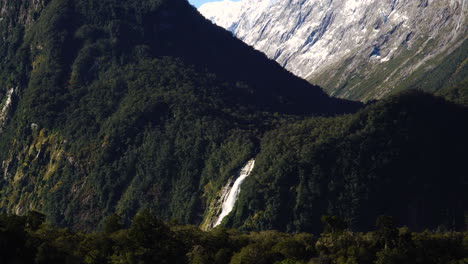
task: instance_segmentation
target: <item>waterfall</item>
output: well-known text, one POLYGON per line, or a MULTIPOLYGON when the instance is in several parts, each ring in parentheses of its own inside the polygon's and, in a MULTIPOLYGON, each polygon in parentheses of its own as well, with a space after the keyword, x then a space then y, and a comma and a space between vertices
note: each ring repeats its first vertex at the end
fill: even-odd
POLYGON ((7 122, 10 109, 13 102, 13 96, 15 93, 16 92, 14 88, 11 88, 7 93, 5 102, 1 110, 0 111, 0 134, 2 133, 3 127, 6 122, 7 122))
POLYGON ((222 202, 221 213, 218 217, 213 227, 218 226, 227 215, 232 211, 236 201, 240 192, 240 188, 245 179, 249 176, 255 165, 255 160, 251 158, 247 163, 240 171, 239 176, 235 181, 231 188, 230 181, 225 188, 225 190, 221 198, 222 202))

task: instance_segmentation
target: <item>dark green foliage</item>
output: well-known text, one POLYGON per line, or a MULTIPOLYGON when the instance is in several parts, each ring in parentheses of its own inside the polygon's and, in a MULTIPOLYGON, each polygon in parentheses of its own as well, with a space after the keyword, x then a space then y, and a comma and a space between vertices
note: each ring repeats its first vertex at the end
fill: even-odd
POLYGON ((45 221, 46 220, 46 216, 43 214, 39 212, 33 211, 29 211, 27 215, 26 216, 26 224, 25 226, 33 231, 37 230, 45 221))
POLYGON ((36 230, 29 229, 20 221, 21 217, 15 216, 0 216, 0 261, 5 264, 40 263, 84 263, 88 264, 125 263, 151 263, 232 264, 236 263, 251 264, 263 263, 300 264, 310 263, 317 264, 329 263, 334 264, 354 263, 365 264, 383 263, 392 264, 460 264, 468 261, 467 232, 436 233, 427 231, 420 233, 411 233, 407 227, 397 229, 387 223, 390 218, 380 218, 384 228, 392 228, 392 238, 396 243, 385 245, 380 242, 382 229, 367 233, 355 233, 345 230, 339 233, 324 233, 318 238, 306 233, 290 234, 273 231, 242 233, 236 230, 217 228, 209 232, 203 232, 193 226, 185 226, 169 225, 157 219, 146 210, 136 215, 129 229, 119 229, 112 232, 75 233, 44 224, 36 230))
POLYGON ((86 229, 103 223, 103 216, 118 213, 126 225, 140 208, 149 208, 165 221, 174 218, 184 223, 200 223, 207 205, 234 172, 257 152, 259 135, 279 122, 280 117, 290 114, 326 115, 352 111, 359 108, 360 104, 329 98, 319 89, 292 75, 267 58, 203 18, 184 0, 105 1, 97 0, 52 0, 6 3, 5 19, 0 22, 0 35, 9 37, 0 45, 0 53, 5 59, 0 61, 2 96, 11 88, 17 88, 9 117, 1 133, 0 152, 4 174, 1 180, 0 211, 7 211, 35 209, 45 211, 53 222, 76 228, 86 229))
POLYGON ((113 257, 113 261, 122 263, 181 263, 185 260, 183 244, 177 240, 174 233, 163 223, 150 214, 148 210, 144 210, 138 214, 134 218, 126 239, 120 246, 121 247, 117 255, 113 257))
POLYGON ((317 233, 320 223, 316 215, 333 214, 345 220, 353 230, 367 230, 375 226, 371 220, 382 214, 393 215, 396 223, 405 223, 415 230, 434 229, 443 224, 451 229, 462 229, 465 225, 464 212, 467 207, 465 158, 468 154, 468 122, 468 110, 427 94, 415 91, 392 97, 370 106, 354 115, 332 118, 313 119, 292 123, 266 133, 262 140, 260 152, 257 157, 256 168, 244 184, 235 210, 229 217, 228 224, 248 230, 263 229, 276 229, 292 231, 306 231, 317 233))
POLYGON ((123 228, 122 220, 121 217, 114 213, 107 217, 104 222, 104 233, 112 233, 118 231, 118 230, 123 228))
POLYGON ((394 247, 396 243, 398 236, 398 231, 396 227, 392 218, 387 216, 379 216, 377 219, 376 224, 377 230, 376 234, 378 238, 378 241, 383 244, 385 248, 388 248, 389 246, 394 247))
MULTIPOLYGON (((179 247, 178 241, 163 223, 146 213, 139 214, 128 231, 116 232, 121 226, 127 226, 140 209, 146 208, 163 220, 175 219, 183 224, 199 224, 227 181, 248 160, 256 156, 256 167, 243 186, 239 202, 224 223, 244 230, 321 231, 320 215, 332 214, 344 219, 346 224, 356 230, 368 230, 374 226, 373 219, 382 214, 393 215, 396 223, 406 224, 417 230, 445 225, 449 229, 461 229, 464 224, 463 213, 466 209, 465 161, 467 145, 466 109, 429 95, 417 92, 396 96, 370 106, 356 114, 338 117, 317 117, 353 112, 360 104, 327 97, 321 90, 290 74, 279 66, 203 18, 184 0, 103 1, 99 0, 9 1, 4 20, 0 21, 0 32, 5 41, 0 44, 0 79, 1 95, 17 87, 8 118, 1 126, 0 155, 2 176, 0 180, 0 211, 23 213, 33 209, 44 211, 51 222, 78 230, 90 230, 97 226, 104 227, 104 234, 87 237, 81 244, 87 262, 94 263, 105 261, 114 247, 121 248, 114 257, 115 262, 159 261, 187 255, 172 252, 165 247, 179 247), (121 215, 121 222, 114 216, 105 221, 103 217, 114 213, 121 215), (97 244, 103 244, 102 250, 94 251, 97 244)), ((258 240, 245 247, 243 237, 230 242, 222 232, 217 238, 201 236, 207 244, 193 248, 190 241, 181 241, 183 251, 190 247, 189 257, 195 262, 250 258, 254 261, 295 261, 293 255, 309 256, 313 251, 302 241, 294 241, 294 249, 283 244, 264 243, 258 240), (217 250, 212 241, 223 239, 232 246, 217 250), (204 252, 213 252, 208 258, 204 252)), ((65 230, 54 230, 49 240, 38 248, 37 262, 48 262, 51 255, 73 263, 78 252, 72 247, 75 237, 65 230), (62 234, 66 235, 67 247, 56 247, 62 234)), ((326 221, 336 229, 343 233, 344 222, 326 221)), ((43 219, 35 216, 30 228, 36 229, 43 219)), ((393 257, 391 250, 382 254, 382 259, 393 257)), ((275 237, 282 237, 275 233, 261 233, 275 237)), ((187 239, 194 239, 190 230, 187 239)))
POLYGON ((321 219, 322 223, 325 225, 324 230, 325 233, 340 233, 347 229, 347 225, 345 221, 336 216, 332 216, 324 215, 321 219))

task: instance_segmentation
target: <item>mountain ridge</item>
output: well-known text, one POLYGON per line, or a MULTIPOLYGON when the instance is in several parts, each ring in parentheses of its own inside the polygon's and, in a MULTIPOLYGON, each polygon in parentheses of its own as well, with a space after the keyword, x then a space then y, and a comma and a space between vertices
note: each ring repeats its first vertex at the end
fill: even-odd
MULTIPOLYGON (((200 12, 215 23, 233 32, 237 37, 276 60, 283 66, 297 75, 321 86, 330 94, 345 98, 359 99, 364 101, 381 98, 396 89, 407 89, 417 85, 417 81, 425 79, 418 72, 422 71, 426 73, 441 63, 439 56, 447 57, 467 40, 467 12, 465 0, 453 1, 367 1, 361 4, 354 0, 336 1, 293 1, 245 0, 238 3, 230 16, 225 17, 226 9, 232 9, 233 5, 228 1, 208 3, 199 8, 200 12), (414 82, 405 83, 410 77, 414 82)), ((460 61, 450 61, 456 66, 448 72, 457 77, 451 86, 467 77, 465 60, 468 56, 463 53, 460 61)), ((432 82, 433 89, 440 89, 436 82, 432 82)), ((440 81, 451 80, 445 76, 440 76, 440 81)), ((424 85, 417 88, 425 89, 424 85)))
MULTIPOLYGON (((8 9, 0 24, 0 35, 6 40, 0 43, 0 53, 6 60, 0 60, 1 106, 8 105, 0 143, 0 212, 23 215, 32 210, 44 212, 51 223, 77 230, 91 230, 104 226, 107 215, 119 214, 126 225, 140 211, 150 212, 162 220, 198 225, 211 218, 222 191, 246 162, 255 157, 255 167, 242 184, 241 191, 232 211, 221 222, 222 227, 238 227, 243 231, 274 229, 295 232, 321 232, 320 218, 324 214, 333 214, 343 218, 358 230, 371 230, 376 214, 391 214, 403 225, 413 225, 416 230, 444 225, 454 230, 463 228, 463 213, 468 205, 463 197, 466 184, 460 175, 464 175, 467 140, 466 108, 422 92, 404 93, 364 107, 362 103, 328 97, 322 90, 295 76, 219 27, 204 18, 185 0, 86 0, 12 1, 0 0, 8 9), (29 23, 19 23, 18 19, 33 14, 29 23), (43 10, 37 13, 32 3, 43 3, 43 10), (386 186, 392 186, 391 192, 381 190, 386 186)), ((459 89, 449 92, 455 96, 459 89)))
POLYGON ((144 1, 46 0, 40 1, 0 1, 6 16, 0 22, 1 36, 9 37, 0 47, 0 54, 7 59, 0 61, 0 82, 5 116, 0 143, 2 166, 0 209, 4 212, 25 213, 29 210, 40 210, 48 214, 52 222, 79 229, 89 229, 103 220, 102 216, 117 212, 129 220, 139 209, 149 207, 164 219, 176 218, 185 223, 200 223, 209 194, 204 186, 219 184, 255 150, 254 137, 275 124, 274 112, 280 116, 292 114, 331 115, 356 111, 362 104, 328 97, 322 90, 296 77, 220 28, 214 26, 184 0, 144 1), (224 144, 239 150, 227 152, 219 150, 224 144), (227 163, 214 164, 220 154, 227 163))

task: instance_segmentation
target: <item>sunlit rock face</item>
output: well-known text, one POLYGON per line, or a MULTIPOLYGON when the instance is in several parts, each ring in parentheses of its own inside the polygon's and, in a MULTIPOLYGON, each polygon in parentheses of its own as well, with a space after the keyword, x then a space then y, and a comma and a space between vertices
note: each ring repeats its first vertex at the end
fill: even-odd
POLYGON ((396 87, 406 78, 419 70, 433 68, 440 55, 447 56, 460 47, 467 38, 467 10, 465 0, 410 0, 406 1, 392 0, 291 0, 284 1, 270 0, 245 0, 236 2, 226 1, 208 3, 200 7, 199 11, 206 17, 215 23, 231 31, 240 39, 264 53, 292 72, 324 87, 330 94, 342 97, 365 100, 383 97, 396 87))

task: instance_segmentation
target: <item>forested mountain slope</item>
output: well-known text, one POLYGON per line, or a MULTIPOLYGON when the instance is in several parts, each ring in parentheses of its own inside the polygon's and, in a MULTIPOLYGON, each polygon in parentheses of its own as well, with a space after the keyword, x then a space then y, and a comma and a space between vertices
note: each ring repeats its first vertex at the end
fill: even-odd
POLYGON ((317 231, 319 227, 315 224, 324 213, 336 214, 348 220, 356 228, 365 230, 378 214, 393 214, 402 223, 421 228, 445 225, 451 228, 461 228, 467 201, 453 197, 464 197, 466 168, 462 167, 467 148, 466 108, 422 93, 398 96, 371 106, 354 115, 324 118, 319 117, 355 112, 363 106, 359 103, 331 98, 319 89, 296 77, 220 28, 205 19, 184 0, 119 1, 115 0, 52 0, 48 1, 0 1, 2 16, 0 27, 3 40, 0 45, 0 86, 2 90, 0 152, 1 169, 0 188, 0 208, 2 212, 24 214, 30 210, 38 210, 46 214, 52 222, 77 229, 94 229, 112 212, 121 215, 126 223, 141 209, 146 208, 162 220, 174 219, 182 223, 199 224, 209 216, 211 204, 225 185, 248 160, 255 158, 258 162, 242 189, 239 202, 223 224, 248 229, 274 228, 291 231, 317 231), (393 186, 394 192, 382 191, 383 186, 393 186), (409 207, 401 201, 410 201, 409 207))
POLYGON ((374 219, 380 214, 393 215, 398 223, 407 225, 413 229, 435 228, 440 225, 452 228, 463 228, 468 197, 464 193, 467 188, 464 161, 468 155, 468 123, 468 108, 419 92, 410 92, 389 98, 368 107, 353 115, 331 118, 311 119, 292 123, 266 133, 261 142, 261 150, 257 157, 256 168, 251 177, 246 180, 235 211, 227 220, 228 224, 247 229, 276 229, 293 231, 306 230, 319 233, 320 220, 319 215, 329 214, 342 216, 356 230, 366 230, 372 227, 374 219))
POLYGON ((140 208, 149 207, 164 219, 175 218, 185 223, 200 222, 207 196, 205 185, 214 181, 224 181, 229 173, 255 152, 253 136, 268 127, 274 113, 291 114, 326 115, 354 111, 360 104, 331 98, 315 87, 289 73, 223 30, 212 25, 184 0, 150 1, 53 0, 49 1, 1 1, 2 13, 1 74, 2 100, 0 154, 2 170, 0 206, 3 211, 22 213, 32 209, 43 211, 58 223, 79 228, 91 228, 110 212, 117 212, 130 219, 140 208))
POLYGON ((451 101, 458 103, 462 105, 468 106, 468 81, 464 81, 453 86, 444 88, 440 90, 437 94, 446 98, 451 101))

